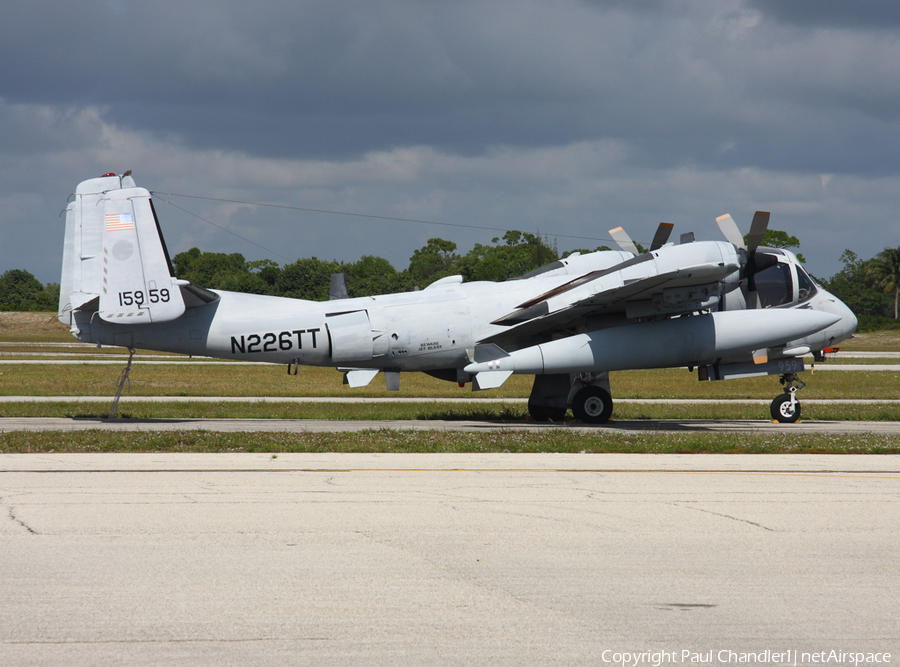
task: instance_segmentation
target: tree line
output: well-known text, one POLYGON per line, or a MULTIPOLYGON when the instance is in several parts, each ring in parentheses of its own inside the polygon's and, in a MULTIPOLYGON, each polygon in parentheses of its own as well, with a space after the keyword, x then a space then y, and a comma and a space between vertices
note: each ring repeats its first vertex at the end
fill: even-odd
MULTIPOLYGON (((483 280, 500 281, 522 275, 577 251, 559 254, 555 244, 543 236, 517 231, 508 231, 489 245, 477 244, 466 254, 459 254, 455 242, 431 237, 423 248, 415 250, 406 269, 398 271, 384 258, 367 255, 354 262, 302 258, 282 266, 271 260, 246 261, 242 254, 205 252, 194 247, 171 258, 177 277, 208 288, 322 301, 329 299, 331 274, 344 273, 349 297, 368 296, 423 288, 439 279, 452 275, 462 275, 466 282, 483 280)), ((815 279, 849 306, 860 319, 860 330, 878 329, 897 322, 900 303, 900 248, 886 248, 870 260, 862 260, 852 251, 846 249, 840 258, 845 267, 829 279, 815 279)), ((11 269, 0 275, 0 311, 56 311, 59 298, 59 285, 53 282, 44 285, 25 269, 11 269)), ((799 248, 798 238, 776 230, 769 230, 762 244, 770 247, 799 248)), ((584 253, 609 248, 602 246, 592 249, 578 249, 584 253)))

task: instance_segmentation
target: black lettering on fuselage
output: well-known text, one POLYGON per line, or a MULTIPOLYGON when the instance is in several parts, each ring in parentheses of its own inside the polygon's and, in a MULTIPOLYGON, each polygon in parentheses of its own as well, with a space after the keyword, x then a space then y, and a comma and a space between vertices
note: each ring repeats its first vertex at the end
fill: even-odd
POLYGON ((311 342, 314 349, 318 347, 317 342, 317 338, 316 334, 322 329, 318 328, 312 328, 310 329, 298 330, 294 330, 290 333, 296 334, 297 340, 298 349, 303 349, 302 335, 308 333, 311 335, 311 342))
POLYGON ((242 335, 239 337, 231 336, 231 354, 247 354, 263 352, 289 351, 293 349, 303 350, 304 335, 308 334, 306 341, 308 349, 318 349, 318 334, 322 328, 311 328, 277 332, 268 332, 257 334, 242 335))

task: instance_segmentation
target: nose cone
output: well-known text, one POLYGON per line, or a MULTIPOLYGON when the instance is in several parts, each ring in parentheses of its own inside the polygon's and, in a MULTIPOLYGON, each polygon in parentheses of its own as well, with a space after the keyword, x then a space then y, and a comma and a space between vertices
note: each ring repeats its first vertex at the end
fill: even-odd
POLYGON ((839 324, 843 329, 844 334, 843 339, 850 338, 855 331, 858 325, 858 320, 854 313, 842 302, 838 301, 837 302, 840 306, 842 311, 841 316, 841 320, 839 324))
POLYGON ((841 301, 829 293, 825 292, 825 299, 821 302, 822 308, 828 312, 840 317, 839 321, 827 329, 827 334, 832 337, 832 344, 851 338, 858 325, 858 320, 854 313, 841 301))

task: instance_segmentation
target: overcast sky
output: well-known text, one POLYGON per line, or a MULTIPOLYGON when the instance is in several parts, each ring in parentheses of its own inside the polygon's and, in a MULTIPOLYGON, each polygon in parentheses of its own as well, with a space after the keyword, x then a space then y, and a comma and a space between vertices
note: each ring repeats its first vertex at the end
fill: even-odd
POLYGON ((366 253, 386 257, 399 269, 433 236, 453 240, 463 252, 510 229, 544 233, 563 250, 609 243, 607 230, 622 224, 636 240, 649 243, 659 221, 675 222, 675 236, 693 230, 699 239, 720 239, 714 218, 729 211, 745 232, 755 209, 772 211, 771 227, 799 237, 809 270, 825 278, 838 271, 844 248, 866 259, 900 240, 900 5, 896 0, 583 0, 531 2, 503 0, 255 1, 5 0, 0 9, 0 269, 25 268, 44 282, 59 282, 65 201, 80 180, 132 168, 137 184, 159 193, 156 208, 172 255, 192 247, 287 263, 302 257, 354 261, 366 253), (301 208, 445 223, 437 225, 174 197, 165 192, 301 208))

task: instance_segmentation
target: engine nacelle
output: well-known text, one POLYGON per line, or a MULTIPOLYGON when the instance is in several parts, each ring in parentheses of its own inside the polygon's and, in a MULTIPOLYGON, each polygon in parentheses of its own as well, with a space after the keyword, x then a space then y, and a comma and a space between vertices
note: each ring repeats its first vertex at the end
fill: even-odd
POLYGON ((548 374, 615 371, 620 370, 709 365, 725 358, 747 358, 756 350, 783 346, 790 341, 807 336, 835 324, 841 317, 820 311, 790 309, 766 310, 719 312, 695 316, 681 317, 655 322, 646 322, 593 331, 514 351, 507 356, 467 366, 465 370, 470 373, 495 372, 525 374, 548 374))

